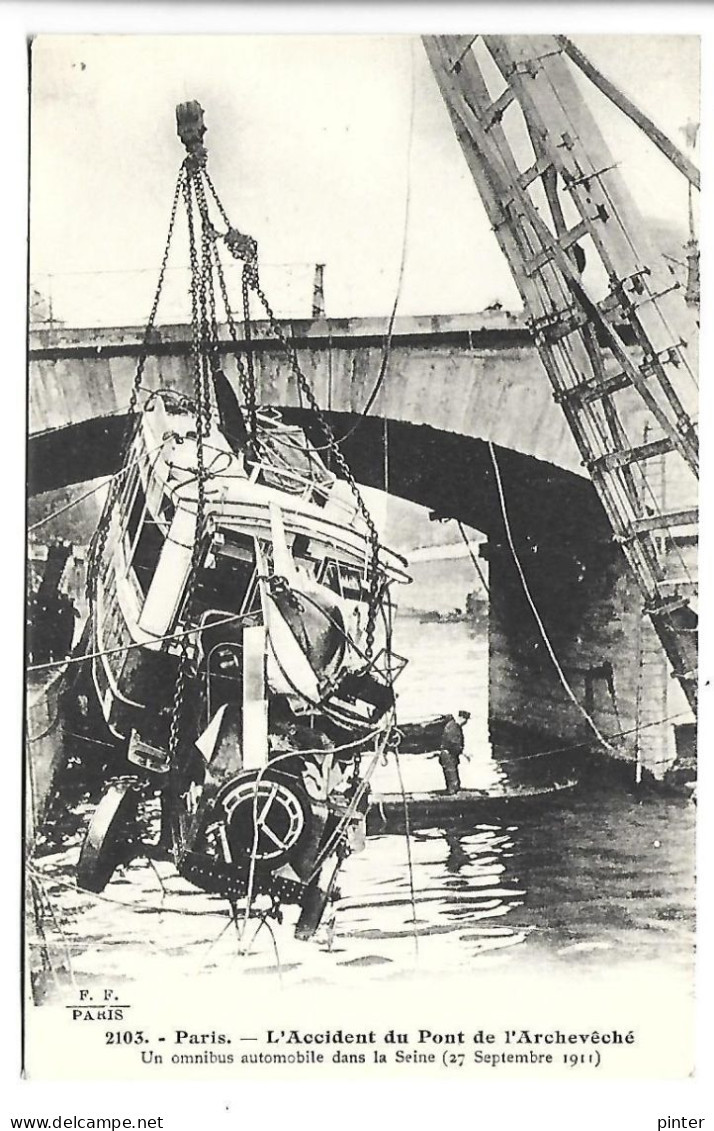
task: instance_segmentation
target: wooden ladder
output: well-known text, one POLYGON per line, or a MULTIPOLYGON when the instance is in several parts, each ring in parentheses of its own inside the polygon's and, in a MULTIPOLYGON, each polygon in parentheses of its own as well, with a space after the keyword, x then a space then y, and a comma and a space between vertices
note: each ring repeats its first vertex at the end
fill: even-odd
POLYGON ((499 243, 514 276, 541 359, 611 525, 644 595, 645 607, 693 711, 697 702, 696 564, 690 551, 697 539, 698 460, 696 366, 691 345, 697 332, 683 292, 649 243, 648 233, 555 36, 492 36, 452 36, 426 36, 424 44, 454 128, 499 243))

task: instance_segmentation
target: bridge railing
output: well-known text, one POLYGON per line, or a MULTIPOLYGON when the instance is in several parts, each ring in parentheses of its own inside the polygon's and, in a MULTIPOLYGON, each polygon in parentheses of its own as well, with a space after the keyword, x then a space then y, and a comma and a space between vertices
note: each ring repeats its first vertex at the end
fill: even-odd
MULTIPOLYGON (((29 302, 29 322, 32 329, 49 328, 53 326, 90 327, 139 326, 146 322, 150 312, 158 276, 156 266, 138 269, 76 272, 32 273, 30 277, 29 302)), ((309 318, 312 311, 315 264, 310 263, 265 264, 261 266, 261 282, 279 318, 289 319, 309 318)), ((167 268, 158 315, 158 324, 181 324, 190 319, 190 271, 187 265, 167 268)), ((240 264, 232 263, 225 266, 228 295, 234 315, 242 316, 240 264)), ((219 322, 225 321, 221 296, 217 293, 217 314, 219 322)), ((254 318, 265 317, 252 297, 251 313, 254 318)))

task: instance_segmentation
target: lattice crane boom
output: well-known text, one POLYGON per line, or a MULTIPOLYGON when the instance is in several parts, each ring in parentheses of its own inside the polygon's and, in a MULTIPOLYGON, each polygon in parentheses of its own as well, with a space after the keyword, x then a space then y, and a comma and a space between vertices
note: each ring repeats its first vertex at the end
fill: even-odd
POLYGON ((651 245, 643 222, 556 36, 460 36, 424 36, 425 48, 469 168, 520 293, 538 352, 614 532, 640 585, 648 613, 693 711, 697 700, 696 566, 690 553, 697 532, 698 442, 696 423, 696 326, 682 290, 651 245))

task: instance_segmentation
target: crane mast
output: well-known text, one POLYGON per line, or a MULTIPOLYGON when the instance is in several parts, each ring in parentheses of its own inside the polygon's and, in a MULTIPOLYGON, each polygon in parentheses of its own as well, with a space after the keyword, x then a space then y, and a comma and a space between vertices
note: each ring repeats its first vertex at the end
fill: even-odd
POLYGON ((693 711, 697 703, 697 665, 696 564, 698 473, 696 324, 683 290, 649 240, 648 232, 599 127, 577 83, 559 36, 424 36, 425 49, 472 176, 519 290, 535 345, 614 533, 638 582, 649 614, 669 661, 693 711))

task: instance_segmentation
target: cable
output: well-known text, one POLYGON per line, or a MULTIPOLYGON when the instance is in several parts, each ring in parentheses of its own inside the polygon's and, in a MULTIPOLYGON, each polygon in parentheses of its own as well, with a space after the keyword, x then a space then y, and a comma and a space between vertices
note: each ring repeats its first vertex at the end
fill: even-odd
POLYGON ((72 985, 74 989, 78 989, 73 967, 71 952, 68 940, 64 930, 55 911, 54 906, 47 892, 44 881, 44 878, 29 865, 28 867, 31 883, 34 882, 39 890, 45 902, 57 932, 61 939, 67 963, 67 971, 72 985))
POLYGON ((513 539, 507 511, 502 481, 493 443, 488 440, 488 447, 494 471, 503 523, 511 552, 525 595, 534 617, 544 643, 564 689, 576 708, 583 716, 597 738, 609 751, 614 752, 614 748, 603 735, 590 715, 576 697, 568 681, 558 660, 530 591, 513 539))
POLYGON ((485 592, 488 597, 490 595, 489 587, 484 574, 478 561, 472 550, 471 544, 464 530, 463 525, 460 520, 456 519, 457 525, 462 538, 467 548, 470 557, 485 592))
MULTIPOLYGON (((253 803, 253 834, 246 895, 246 902, 242 928, 239 934, 242 940, 246 930, 252 903, 259 832, 257 811, 258 791, 259 784, 264 779, 264 774, 282 760, 311 753, 325 754, 334 752, 325 750, 307 751, 290 751, 272 758, 260 769, 254 782, 253 803)), ((332 850, 339 842, 343 831, 367 789, 371 773, 380 754, 379 750, 374 756, 370 765, 344 815, 318 855, 313 870, 304 882, 307 886, 316 878, 324 861, 332 850)), ((336 747, 335 750, 347 748, 354 744, 347 744, 343 747, 336 747)))
POLYGON ((40 741, 51 733, 58 725, 60 718, 60 710, 58 706, 57 709, 50 723, 42 730, 37 734, 32 734, 26 733, 26 741, 31 744, 40 741))
MULTIPOLYGON (((640 731, 665 724, 672 721, 683 718, 691 718, 691 712, 687 710, 678 712, 649 722, 608 734, 608 739, 612 740, 638 733, 640 731)), ((589 745, 586 741, 567 745, 513 758, 496 759, 498 765, 508 765, 561 753, 565 753, 585 748, 589 745)))
POLYGON ((272 942, 278 977, 281 987, 283 984, 283 972, 275 933, 268 919, 267 914, 261 916, 261 920, 248 949, 248 954, 263 927, 267 928, 272 942))
MULTIPOLYGON (((216 909, 196 911, 185 908, 177 908, 164 905, 143 907, 139 907, 135 904, 108 896, 101 892, 90 892, 83 889, 78 889, 76 885, 55 876, 51 876, 52 883, 76 894, 78 890, 82 895, 131 910, 138 914, 155 913, 160 914, 169 913, 192 917, 203 917, 207 914, 223 915, 225 910, 217 905, 216 909)), ((44 874, 36 863, 27 865, 30 874, 43 879, 44 874)))
POLYGON ((354 814, 358 805, 366 793, 372 775, 382 753, 382 749, 377 749, 374 754, 355 794, 348 805, 343 816, 318 856, 313 870, 305 882, 309 884, 317 875, 324 861, 329 854, 338 844, 347 825, 354 814))
MULTIPOLYGON (((241 943, 246 931, 252 905, 258 845, 259 832, 257 808, 259 787, 264 778, 266 771, 273 769, 277 763, 286 759, 295 757, 297 752, 292 750, 271 758, 259 769, 257 776, 253 783, 253 833, 246 894, 245 908, 242 927, 239 932, 239 936, 241 943)), ((302 751, 298 753, 302 755, 307 752, 302 751)))
POLYGON ((112 477, 102 477, 101 480, 86 492, 77 498, 70 501, 60 508, 34 523, 27 528, 28 533, 56 518, 65 512, 86 499, 104 487, 110 482, 112 477))
MULTIPOLYGON (((28 665, 25 672, 30 672, 48 669, 95 659, 103 656, 131 651, 133 649, 145 647, 150 644, 159 643, 192 635, 202 631, 200 625, 192 628, 166 635, 153 637, 149 640, 89 653, 74 657, 70 656, 62 660, 36 665, 28 665)), ((243 613, 245 614, 233 614, 216 622, 211 622, 210 628, 218 627, 223 624, 242 619, 253 614, 243 613)))
MULTIPOLYGON (((255 866, 257 857, 258 837, 259 833, 257 812, 258 788, 266 772, 274 768, 277 763, 285 759, 298 757, 303 758, 308 754, 332 754, 336 751, 354 747, 358 743, 349 743, 326 750, 322 749, 290 751, 272 758, 260 769, 254 782, 253 803, 253 838, 250 857, 245 910, 240 935, 241 941, 246 930, 252 904, 255 866)), ((342 831, 364 793, 368 784, 371 770, 368 768, 368 773, 360 784, 354 799, 354 807, 351 813, 349 805, 342 820, 327 842, 317 859, 313 871, 304 883, 309 884, 317 875, 332 846, 333 841, 337 844, 342 831)), ((366 741, 373 736, 369 735, 360 741, 366 741)))
POLYGON ((419 958, 419 937, 417 929, 416 904, 413 869, 413 863, 411 847, 411 834, 408 801, 401 769, 398 743, 393 749, 402 800, 405 829, 405 839, 410 897, 412 912, 412 922, 415 957, 418 964, 419 958))
POLYGON ((414 45, 412 40, 411 47, 411 96, 406 165, 405 199, 401 255, 396 291, 388 323, 378 375, 355 424, 341 437, 332 441, 326 448, 341 444, 354 434, 368 414, 381 388, 387 373, 390 359, 395 320, 400 300, 407 256, 411 195, 411 178, 416 96, 414 45))
MULTIPOLYGON (((37 881, 30 877, 30 891, 27 895, 27 899, 32 902, 33 910, 34 926, 40 951, 40 971, 46 976, 48 972, 52 977, 57 990, 62 991, 63 987, 51 955, 51 946, 57 945, 48 943, 47 933, 44 926, 44 910, 42 902, 38 894, 38 886, 37 881)), ((28 961, 33 976, 36 969, 32 960, 32 941, 29 941, 28 952, 28 961)), ((35 998, 36 991, 33 985, 33 998, 35 998)))
MULTIPOLYGON (((160 444, 140 455, 128 463, 113 475, 108 477, 103 477, 90 489, 82 495, 64 505, 60 508, 27 527, 28 533, 47 523, 86 499, 104 487, 109 486, 123 476, 135 466, 163 448, 169 438, 165 437, 160 444)), ((151 394, 163 393, 165 390, 156 390, 151 394)))

